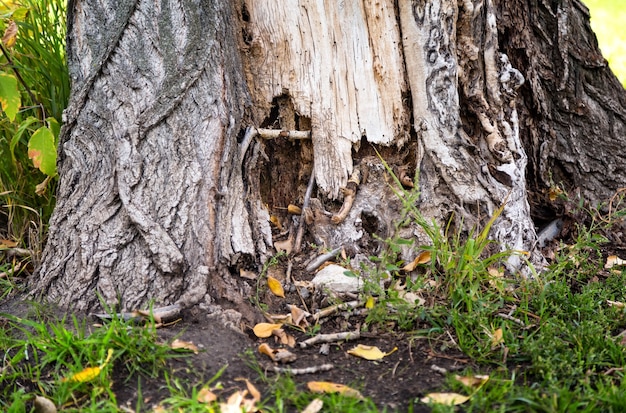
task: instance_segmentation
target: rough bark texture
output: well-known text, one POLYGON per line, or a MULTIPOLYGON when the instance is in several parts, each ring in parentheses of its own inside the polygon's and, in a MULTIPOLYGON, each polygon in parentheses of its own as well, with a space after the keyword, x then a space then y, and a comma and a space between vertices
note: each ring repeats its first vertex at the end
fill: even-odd
MULTIPOLYGON (((392 235, 400 206, 394 197, 388 174, 373 148, 378 150, 407 186, 419 175, 421 212, 442 222, 454 216, 467 227, 483 224, 506 199, 506 207, 491 233, 504 247, 531 251, 534 262, 541 263, 527 194, 530 186, 535 217, 547 219, 541 193, 555 181, 580 190, 587 200, 600 201, 625 184, 624 163, 619 156, 624 136, 624 92, 598 52, 584 6, 576 0, 512 2, 502 0, 376 1, 350 2, 295 0, 288 2, 240 0, 173 0, 151 3, 134 0, 90 2, 70 1, 68 58, 74 87, 60 146, 58 202, 35 287, 42 294, 78 309, 94 307, 98 291, 106 301, 129 309, 154 299, 158 304, 206 302, 242 306, 251 287, 236 274, 240 268, 255 268, 272 250, 272 244, 283 236, 291 240, 303 221, 283 213, 289 203, 301 204, 312 173, 315 179, 307 239, 329 247, 346 246, 357 262, 380 249, 379 239, 392 235), (311 140, 254 139, 258 127, 311 132, 311 140)), ((428 242, 418 230, 412 229, 406 235, 428 242)), ((521 267, 515 256, 508 263, 512 272, 521 267)))
POLYGON ((237 139, 245 107, 249 106, 239 56, 223 45, 235 45, 233 28, 234 12, 228 2, 187 1, 154 3, 116 0, 108 2, 74 2, 70 4, 68 57, 73 85, 73 96, 68 108, 60 145, 60 181, 57 206, 50 224, 49 241, 45 251, 37 285, 49 298, 80 309, 91 307, 98 301, 95 292, 99 292, 107 303, 133 308, 152 299, 158 303, 197 302, 211 287, 215 296, 233 296, 235 301, 244 296, 223 266, 243 254, 254 256, 264 251, 266 239, 259 232, 268 229, 267 216, 258 226, 246 208, 255 201, 246 198, 237 139))
POLYGON ((530 160, 527 174, 535 218, 539 220, 552 219, 554 214, 545 199, 545 190, 556 183, 571 193, 579 192, 582 198, 594 204, 607 201, 617 189, 626 186, 626 174, 623 149, 626 144, 626 95, 622 86, 610 70, 598 47, 597 41, 589 24, 589 11, 580 0, 512 2, 500 0, 498 4, 498 24, 501 49, 508 54, 513 65, 521 70, 527 82, 519 89, 518 107, 522 138, 530 160))

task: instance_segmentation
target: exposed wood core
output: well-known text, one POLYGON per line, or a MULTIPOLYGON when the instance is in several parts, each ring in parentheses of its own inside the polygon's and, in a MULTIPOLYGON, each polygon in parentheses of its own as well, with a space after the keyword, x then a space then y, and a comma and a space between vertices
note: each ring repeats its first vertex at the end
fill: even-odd
POLYGON ((402 144, 408 139, 410 113, 405 104, 406 86, 399 29, 393 0, 349 2, 301 0, 292 2, 288 5, 270 0, 246 0, 245 5, 249 18, 245 26, 248 64, 248 80, 258 119, 263 119, 269 112, 274 98, 287 94, 292 101, 295 112, 311 119, 313 145, 317 186, 336 199, 352 171, 352 147, 359 144, 363 135, 369 142, 386 145, 393 143, 402 144))

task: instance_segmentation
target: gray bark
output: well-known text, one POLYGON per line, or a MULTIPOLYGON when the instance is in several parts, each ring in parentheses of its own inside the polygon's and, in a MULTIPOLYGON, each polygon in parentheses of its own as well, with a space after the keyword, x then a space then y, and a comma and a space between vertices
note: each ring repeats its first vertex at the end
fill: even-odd
MULTIPOLYGON (((96 291, 108 302, 129 310, 147 302, 235 306, 242 312, 252 287, 237 274, 240 269, 257 269, 282 235, 293 241, 298 219, 284 213, 288 204, 302 204, 311 173, 318 184, 311 200, 312 220, 307 239, 331 248, 344 245, 356 256, 377 253, 376 237, 391 236, 398 213, 386 172, 372 148, 376 148, 400 176, 419 178, 421 212, 443 223, 453 214, 468 228, 485 222, 506 198, 507 204, 491 235, 506 248, 530 251, 534 262, 541 264, 532 215, 548 203, 540 195, 557 179, 596 203, 626 183, 619 151, 624 135, 624 94, 609 71, 598 52, 582 3, 570 0, 551 6, 542 1, 522 3, 491 0, 411 2, 378 1, 348 2, 294 0, 285 4, 268 1, 173 0, 151 3, 130 0, 92 2, 70 1, 68 52, 73 92, 60 142, 58 201, 34 291, 80 310, 97 305, 96 291), (304 140, 253 138, 258 127, 289 130, 304 140), (351 210, 340 209, 354 194, 355 183, 358 187, 351 210), (591 146, 592 136, 611 137, 591 146)), ((512 273, 523 269, 517 256, 507 262, 512 273)), ((429 242, 415 230, 418 242, 429 242)))

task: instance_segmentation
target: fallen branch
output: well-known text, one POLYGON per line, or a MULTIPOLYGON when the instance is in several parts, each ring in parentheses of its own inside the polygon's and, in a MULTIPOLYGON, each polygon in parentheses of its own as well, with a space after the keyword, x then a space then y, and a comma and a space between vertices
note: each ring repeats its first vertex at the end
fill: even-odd
POLYGON ((331 364, 323 364, 321 365, 304 368, 293 369, 288 367, 283 367, 273 366, 269 369, 277 373, 289 373, 293 375, 311 374, 330 370, 335 367, 331 364))
POLYGON ((281 137, 292 139, 311 139, 311 131, 290 131, 286 130, 272 129, 258 128, 256 130, 259 136, 264 139, 275 139, 281 137))
POLYGON ((365 303, 362 301, 351 301, 343 303, 334 305, 318 311, 313 316, 316 323, 321 318, 326 317, 338 311, 342 310, 353 309, 359 307, 365 303))
POLYGON ((319 268, 323 264, 329 260, 335 257, 342 249, 342 247, 338 247, 327 253, 321 255, 310 262, 304 270, 308 272, 312 272, 319 268))
POLYGON ((360 331, 355 331, 353 332, 344 332, 329 334, 320 334, 304 341, 299 343, 301 348, 305 348, 314 344, 323 343, 342 341, 354 340, 360 338, 360 331))
POLYGON ((176 304, 174 305, 157 308, 151 310, 137 310, 130 312, 125 312, 112 314, 104 313, 93 313, 89 315, 104 321, 111 320, 115 318, 120 320, 137 322, 146 320, 152 317, 158 324, 168 320, 173 320, 179 316, 181 310, 180 305, 176 304))

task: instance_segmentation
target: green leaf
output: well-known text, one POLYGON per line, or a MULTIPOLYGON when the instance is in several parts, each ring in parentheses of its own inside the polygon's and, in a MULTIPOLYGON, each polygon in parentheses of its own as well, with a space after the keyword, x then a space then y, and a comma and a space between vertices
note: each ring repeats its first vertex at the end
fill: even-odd
POLYGON ((11 122, 13 122, 21 104, 20 96, 16 77, 7 73, 0 73, 0 103, 3 110, 11 122))
POLYGON ((55 138, 52 131, 46 127, 40 127, 32 136, 28 145, 28 157, 33 161, 33 165, 41 170, 45 174, 49 176, 55 176, 57 173, 56 166, 57 150, 56 152, 55 138))

